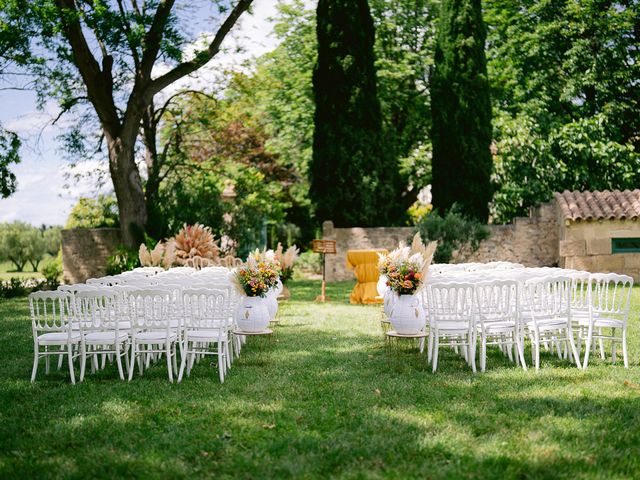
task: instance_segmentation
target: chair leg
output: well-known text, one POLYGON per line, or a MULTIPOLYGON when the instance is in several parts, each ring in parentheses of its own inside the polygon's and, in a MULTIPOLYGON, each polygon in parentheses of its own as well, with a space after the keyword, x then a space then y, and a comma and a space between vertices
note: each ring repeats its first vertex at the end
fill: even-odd
POLYGON ((225 361, 223 352, 221 349, 221 345, 219 342, 218 349, 218 362, 219 374, 220 382, 223 383, 224 381, 224 365, 225 361))
MULTIPOLYGON (((131 345, 130 364, 128 379, 130 381, 132 380, 135 368, 136 362, 136 342, 132 341, 131 345)), ((139 358, 140 373, 142 373, 141 363, 139 358)))
MULTIPOLYGON (((599 338, 599 346, 601 358, 602 359, 604 360, 605 359, 604 340, 602 339, 604 338, 599 338)), ((599 328, 598 330, 598 334, 602 337, 602 328, 599 328)))
POLYGON ((48 375, 50 370, 50 357, 48 354, 48 346, 45 346, 45 375, 48 375))
POLYGON ((521 337, 517 332, 516 334, 516 347, 518 351, 518 355, 520 360, 520 364, 525 372, 527 368, 524 355, 524 335, 521 337))
POLYGON ((534 357, 534 365, 536 370, 539 370, 540 358, 540 350, 541 344, 540 335, 538 329, 537 331, 536 329, 535 336, 534 347, 532 353, 534 357))
POLYGON ((433 367, 432 372, 435 373, 437 369, 438 360, 439 348, 439 334, 436 332, 434 336, 434 341, 433 362, 433 367))
POLYGON ((466 350, 468 350, 469 363, 470 363, 473 373, 477 373, 476 364, 476 343, 477 339, 474 333, 468 333, 468 345, 466 350))
POLYGON ((83 382, 85 376, 86 368, 86 347, 84 343, 81 344, 80 363, 80 382, 83 382))
POLYGON ((31 380, 32 384, 35 380, 37 372, 39 359, 39 345, 36 343, 34 343, 34 361, 32 371, 31 380))
POLYGON ((577 368, 581 368, 580 360, 578 352, 575 344, 573 335, 571 331, 567 331, 567 336, 571 351, 569 357, 573 356, 573 358, 575 361, 577 368))
POLYGON ((486 368, 486 334, 483 332, 481 336, 481 340, 480 361, 480 366, 481 372, 485 372, 486 368))
POLYGON ((121 343, 117 341, 116 342, 115 348, 116 354, 116 361, 120 378, 122 380, 124 380, 124 374, 122 366, 121 351, 121 343))
POLYGON ((622 336, 622 342, 623 358, 624 368, 629 368, 628 358, 627 345, 627 340, 626 336, 627 330, 626 325, 623 329, 622 336))
POLYGON ((177 344, 173 342, 172 347, 172 367, 174 372, 176 373, 178 372, 177 361, 177 352, 179 348, 177 344))
POLYGON ((591 349, 592 339, 592 335, 593 331, 591 326, 589 326, 587 337, 585 345, 585 355, 583 364, 583 368, 586 369, 588 365, 589 357, 591 349))
POLYGON ((182 380, 186 365, 188 354, 188 342, 185 338, 185 344, 182 349, 181 362, 181 363, 178 375, 177 383, 180 383, 182 380))
POLYGON ((172 362, 171 353, 171 346, 168 340, 165 345, 166 352, 166 356, 168 373, 169 380, 172 384, 173 382, 172 362))
POLYGON ((61 352, 58 356, 58 361, 57 370, 61 370, 65 354, 65 348, 62 344, 60 347, 60 352, 61 352))
POLYGON ((71 381, 75 386, 75 375, 73 361, 73 346, 70 342, 68 345, 68 362, 70 374, 71 381))

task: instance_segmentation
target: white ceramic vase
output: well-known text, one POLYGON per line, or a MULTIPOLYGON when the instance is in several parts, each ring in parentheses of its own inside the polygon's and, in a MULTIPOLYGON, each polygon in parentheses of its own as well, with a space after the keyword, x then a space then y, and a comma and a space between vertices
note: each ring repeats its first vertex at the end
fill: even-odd
POLYGON ((266 297, 250 297, 247 296, 243 297, 236 316, 236 322, 239 330, 247 332, 258 332, 263 331, 269 326, 270 320, 270 315, 267 306, 267 301, 266 297))
POLYGON ((278 278, 277 283, 273 288, 277 292, 275 296, 277 298, 283 292, 284 286, 280 278, 278 278))
POLYGON ((266 304, 269 314, 271 320, 275 319, 278 308, 278 303, 277 298, 279 294, 275 287, 268 291, 265 297, 266 304))
POLYGON ((383 299, 383 310, 385 314, 389 319, 394 305, 398 298, 398 294, 389 288, 384 292, 383 299))
POLYGON ((402 335, 411 335, 419 333, 424 329, 426 324, 424 311, 418 296, 414 295, 400 295, 394 303, 389 317, 393 328, 396 332, 402 335))

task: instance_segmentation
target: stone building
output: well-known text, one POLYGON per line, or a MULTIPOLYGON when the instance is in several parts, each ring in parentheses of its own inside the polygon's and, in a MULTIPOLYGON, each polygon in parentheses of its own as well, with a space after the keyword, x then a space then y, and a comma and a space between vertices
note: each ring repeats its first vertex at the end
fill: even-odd
POLYGON ((566 192, 554 194, 558 215, 559 249, 559 264, 564 267, 595 272, 612 272, 623 273, 633 276, 637 282, 640 278, 640 189, 631 191, 573 192, 566 192))
MULTIPOLYGON (((455 262, 513 261, 531 267, 556 265, 595 272, 612 272, 629 274, 638 282, 640 277, 640 190, 627 191, 564 192, 554 194, 553 200, 531 209, 528 217, 518 217, 509 225, 489 225, 490 235, 473 254, 467 256, 459 252, 453 257, 455 262)), ((324 222, 323 227, 323 237, 337 241, 337 255, 327 256, 327 280, 332 281, 353 279, 353 274, 346 266, 346 252, 350 249, 373 248, 394 249, 400 240, 409 240, 414 230, 410 227, 378 228, 335 228, 332 222, 324 222)))

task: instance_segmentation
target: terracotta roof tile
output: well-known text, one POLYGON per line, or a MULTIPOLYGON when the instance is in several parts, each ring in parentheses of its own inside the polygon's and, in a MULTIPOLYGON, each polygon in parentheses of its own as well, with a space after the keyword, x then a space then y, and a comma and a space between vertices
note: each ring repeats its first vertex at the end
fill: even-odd
POLYGON ((640 189, 621 191, 617 190, 609 191, 586 191, 582 192, 565 190, 561 193, 555 193, 554 196, 561 210, 564 219, 573 221, 613 219, 620 220, 628 219, 635 220, 640 218, 640 189))

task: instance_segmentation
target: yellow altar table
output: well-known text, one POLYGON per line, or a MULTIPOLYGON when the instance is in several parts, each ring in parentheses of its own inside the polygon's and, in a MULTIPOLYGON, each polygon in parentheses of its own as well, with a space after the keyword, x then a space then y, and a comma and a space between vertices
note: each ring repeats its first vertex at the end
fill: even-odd
POLYGON ((388 250, 384 249, 366 249, 364 250, 348 250, 346 260, 346 264, 349 269, 353 269, 358 283, 355 286, 350 295, 350 303, 355 304, 369 304, 382 303, 382 299, 378 298, 377 283, 379 278, 378 265, 379 258, 378 253, 388 254, 388 250))

